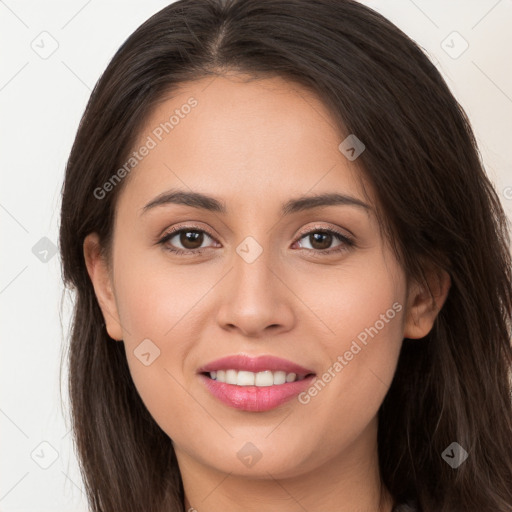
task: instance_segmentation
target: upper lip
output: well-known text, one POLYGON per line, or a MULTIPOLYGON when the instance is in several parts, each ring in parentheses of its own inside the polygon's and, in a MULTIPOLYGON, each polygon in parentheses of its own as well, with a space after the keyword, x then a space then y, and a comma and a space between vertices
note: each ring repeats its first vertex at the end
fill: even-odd
POLYGON ((244 354, 238 354, 225 357, 215 360, 199 368, 198 372, 203 373, 221 370, 226 370, 231 369, 249 371, 255 373, 267 370, 276 371, 284 371, 287 373, 293 373, 304 376, 315 373, 313 371, 288 360, 268 355, 254 357, 244 354))

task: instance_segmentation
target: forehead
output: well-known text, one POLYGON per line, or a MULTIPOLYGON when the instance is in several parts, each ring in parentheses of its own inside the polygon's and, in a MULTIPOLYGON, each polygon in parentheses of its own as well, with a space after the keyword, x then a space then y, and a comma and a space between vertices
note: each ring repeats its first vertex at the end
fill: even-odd
POLYGON ((363 180, 357 161, 349 162, 338 148, 344 138, 328 110, 321 100, 305 88, 279 77, 263 78, 249 81, 242 74, 206 78, 181 84, 177 90, 161 98, 146 120, 133 149, 139 155, 132 157, 132 167, 120 201, 138 206, 167 189, 176 187, 205 192, 218 192, 219 196, 232 198, 236 208, 260 208, 262 199, 282 201, 288 197, 309 193, 336 191, 361 196, 363 180))

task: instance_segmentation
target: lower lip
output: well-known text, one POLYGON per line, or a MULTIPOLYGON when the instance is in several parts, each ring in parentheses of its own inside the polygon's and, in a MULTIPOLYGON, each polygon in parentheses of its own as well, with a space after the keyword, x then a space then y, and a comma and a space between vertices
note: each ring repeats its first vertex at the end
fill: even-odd
POLYGON ((219 382, 200 373, 200 376, 207 388, 214 396, 226 404, 234 408, 245 411, 260 412, 271 410, 277 407, 296 396, 309 387, 315 375, 307 377, 302 380, 278 385, 266 386, 262 387, 256 386, 240 386, 219 382))

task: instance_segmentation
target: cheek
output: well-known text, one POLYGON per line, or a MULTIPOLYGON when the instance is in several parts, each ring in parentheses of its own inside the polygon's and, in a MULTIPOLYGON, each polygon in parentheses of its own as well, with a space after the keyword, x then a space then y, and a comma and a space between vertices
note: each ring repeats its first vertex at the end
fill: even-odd
POLYGON ((307 307, 304 311, 311 326, 316 327, 318 333, 322 333, 322 340, 335 350, 339 349, 362 333, 379 322, 378 327, 384 338, 394 339, 400 336, 405 297, 404 277, 399 267, 393 262, 393 266, 373 252, 362 257, 350 259, 345 265, 328 269, 320 267, 296 279, 294 291, 307 307), (385 316, 383 325, 381 315, 385 316))
POLYGON ((397 266, 389 267, 382 258, 366 259, 337 270, 324 280, 321 273, 310 277, 309 283, 315 282, 314 292, 303 285, 301 293, 307 298, 306 302, 317 315, 316 330, 321 333, 322 347, 328 357, 324 371, 302 397, 302 403, 319 419, 319 423, 329 425, 330 434, 335 437, 339 435, 337 424, 344 423, 348 435, 350 429, 355 436, 375 416, 386 394, 394 374, 403 338, 403 320, 405 301, 404 277, 397 266), (351 417, 351 424, 347 425, 346 419, 351 417))
POLYGON ((182 425, 186 418, 181 421, 176 421, 190 409, 190 397, 182 387, 188 385, 184 380, 184 371, 183 366, 194 341, 198 322, 193 316, 199 306, 198 301, 212 286, 203 280, 194 279, 194 272, 190 267, 148 264, 148 257, 136 257, 133 251, 128 258, 120 258, 114 263, 116 271, 115 279, 116 301, 123 329, 126 355, 131 375, 138 392, 146 407, 159 425, 182 425))
POLYGON ((201 297, 206 294, 215 282, 197 278, 198 271, 188 265, 178 265, 166 264, 165 258, 159 257, 152 260, 145 254, 128 258, 120 259, 116 270, 116 295, 119 313, 128 337, 135 341, 142 336, 159 340, 169 337, 173 337, 173 332, 178 331, 186 325, 190 325, 194 310, 201 297))

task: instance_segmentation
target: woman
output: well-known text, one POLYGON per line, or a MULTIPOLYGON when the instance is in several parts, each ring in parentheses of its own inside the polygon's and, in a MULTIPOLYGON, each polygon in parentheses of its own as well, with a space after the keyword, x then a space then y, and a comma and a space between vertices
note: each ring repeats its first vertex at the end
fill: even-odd
POLYGON ((63 190, 60 241, 65 282, 77 291, 70 347, 70 389, 74 434, 92 511, 273 510, 410 512, 512 511, 512 411, 510 397, 512 282, 507 221, 496 193, 484 171, 467 117, 432 64, 415 43, 382 16, 351 0, 326 0, 179 0, 150 18, 124 42, 92 92, 68 162, 63 190))

